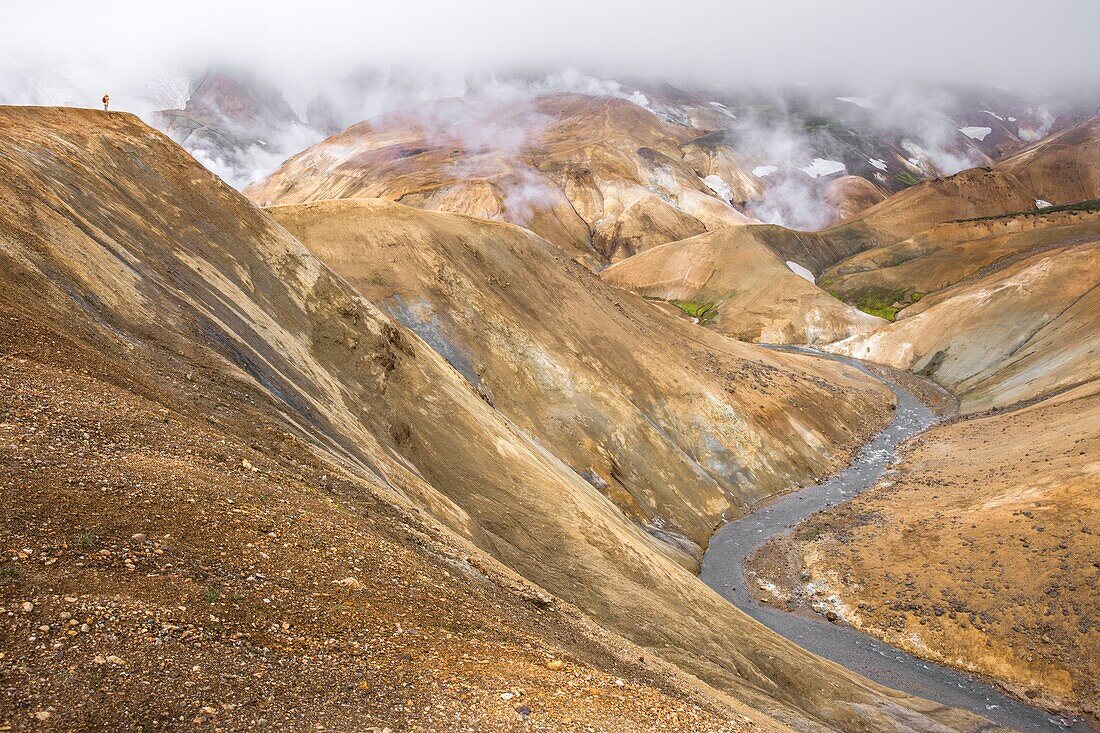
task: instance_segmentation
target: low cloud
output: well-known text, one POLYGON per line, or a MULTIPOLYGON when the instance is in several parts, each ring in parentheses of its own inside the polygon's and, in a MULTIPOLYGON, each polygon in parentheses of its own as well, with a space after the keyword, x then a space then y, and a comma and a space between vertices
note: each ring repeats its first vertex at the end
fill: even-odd
MULTIPOLYGON (((544 121, 510 116, 510 106, 536 95, 570 92, 623 99, 667 117, 665 108, 630 78, 662 79, 729 105, 738 118, 728 121, 736 149, 754 166, 777 166, 762 199, 750 204, 750 214, 788 226, 813 227, 830 216, 820 183, 799 172, 816 158, 851 162, 851 142, 817 122, 829 118, 894 136, 917 173, 946 175, 988 160, 958 132, 956 100, 944 85, 999 84, 1027 92, 1033 100, 1023 109, 996 109, 997 115, 1019 117, 1019 138, 1035 141, 1053 129, 1057 111, 1041 94, 1072 86, 1081 99, 1100 89, 1100 66, 1095 65, 1091 29, 1100 24, 1100 5, 1057 0, 1040 14, 1021 2, 960 5, 943 0, 890 8, 869 0, 827 3, 804 0, 746 6, 707 0, 687 12, 669 13, 665 3, 515 2, 480 0, 377 6, 342 0, 323 4, 270 0, 260 13, 251 5, 196 0, 185 7, 121 0, 108 5, 42 0, 5 9, 10 28, 0 55, 0 102, 95 107, 104 90, 112 94, 113 108, 130 111, 157 125, 156 111, 184 107, 192 80, 211 67, 242 68, 274 83, 296 114, 299 122, 267 129, 260 141, 246 141, 230 151, 197 140, 185 145, 206 165, 237 187, 268 173, 289 155, 351 124, 401 110, 423 108, 428 138, 453 140, 464 149, 515 152, 536 135, 544 121), (447 98, 464 99, 465 105, 441 107, 424 103, 447 98)), ((524 208, 539 195, 538 171, 515 171, 510 205, 524 208)), ((908 163, 888 160, 879 182, 890 182, 908 163)), ((455 175, 478 176, 476 160, 463 160, 455 175)), ((865 157, 886 160, 884 151, 868 150, 865 157)))
POLYGON ((878 0, 790 0, 752 4, 702 0, 685 9, 660 0, 517 2, 510 0, 425 0, 415 3, 365 3, 354 0, 303 3, 296 0, 268 0, 262 4, 199 0, 182 5, 130 0, 95 3, 71 0, 7 3, 0 65, 29 60, 77 64, 96 73, 94 87, 119 86, 124 78, 154 66, 177 65, 244 64, 259 69, 312 98, 315 81, 356 65, 421 67, 435 70, 444 79, 462 79, 478 73, 579 67, 602 77, 663 76, 678 84, 837 84, 885 90, 900 82, 981 83, 1054 91, 1071 85, 1095 90, 1100 77, 1093 36, 1100 25, 1100 3, 1051 0, 1038 9, 1032 0, 960 3, 947 0, 884 4, 878 0))

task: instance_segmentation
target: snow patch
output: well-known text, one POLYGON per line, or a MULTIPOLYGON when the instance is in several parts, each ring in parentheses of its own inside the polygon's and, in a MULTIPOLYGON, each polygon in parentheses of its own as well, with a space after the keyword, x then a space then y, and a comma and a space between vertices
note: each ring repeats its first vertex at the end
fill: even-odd
POLYGON ((1052 207, 1053 205, 1052 203, 1041 199, 1035 199, 1035 206, 1039 209, 1052 207))
POLYGON ((845 170, 846 166, 840 162, 819 158, 815 158, 811 164, 799 169, 812 178, 816 178, 831 175, 845 170))
POLYGON ((766 177, 774 173, 778 170, 778 167, 773 165, 762 165, 754 168, 752 172, 754 176, 761 178, 766 177))
MULTIPOLYGON (((1005 118, 991 111, 987 110, 978 110, 981 112, 989 115, 1004 122, 1005 118)), ((1009 118, 1009 121, 1012 121, 1012 118, 1009 118)))
POLYGON ((816 279, 812 272, 796 262, 788 260, 786 263, 787 267, 794 273, 812 283, 816 283, 816 279))
POLYGON ((1012 122, 1016 122, 1017 120, 1017 118, 1013 117, 1007 117, 1007 121, 1012 122))
POLYGON ((882 171, 887 171, 887 165, 885 161, 880 159, 870 158, 869 157, 868 161, 872 166, 882 171))
POLYGON ((835 100, 850 103, 865 109, 876 109, 876 105, 875 105, 872 97, 836 97, 835 100))
POLYGON ((987 127, 969 126, 967 127, 959 128, 959 132, 972 139, 982 141, 992 132, 992 128, 987 127))
POLYGON ((719 197, 723 200, 728 203, 732 201, 732 189, 724 179, 717 175, 713 174, 706 176, 703 180, 704 184, 719 197))

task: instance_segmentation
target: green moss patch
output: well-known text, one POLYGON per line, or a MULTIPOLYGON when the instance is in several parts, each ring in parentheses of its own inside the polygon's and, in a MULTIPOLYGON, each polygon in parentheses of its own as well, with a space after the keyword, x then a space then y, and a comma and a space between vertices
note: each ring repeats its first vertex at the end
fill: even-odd
POLYGON ((873 315, 884 318, 890 321, 894 321, 899 310, 894 304, 899 301, 899 294, 885 291, 861 291, 855 295, 851 303, 864 312, 873 315))
POLYGON ((669 302, 683 311, 688 315, 697 319, 701 323, 706 323, 714 319, 717 315, 718 311, 714 303, 692 301, 678 300, 673 300, 669 302))
POLYGON ((870 290, 863 290, 853 293, 843 294, 835 290, 825 289, 828 293, 834 297, 858 308, 864 312, 892 321, 896 319, 897 314, 903 307, 917 302, 927 294, 915 291, 908 293, 904 291, 870 290))
POLYGON ((1024 216, 1034 216, 1060 212, 1093 212, 1100 211, 1100 199, 1092 199, 1068 204, 1035 209, 1031 210, 955 220, 951 223, 986 221, 1024 216))
POLYGON ((904 170, 893 174, 895 178, 901 183, 908 186, 917 184, 921 181, 908 171, 904 170))

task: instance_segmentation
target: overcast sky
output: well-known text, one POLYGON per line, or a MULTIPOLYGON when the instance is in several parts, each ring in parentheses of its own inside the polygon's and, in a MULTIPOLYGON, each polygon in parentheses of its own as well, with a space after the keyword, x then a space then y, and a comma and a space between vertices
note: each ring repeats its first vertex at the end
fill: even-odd
POLYGON ((1094 89, 1100 79, 1100 3, 1096 0, 786 0, 611 0, 399 0, 371 1, 277 0, 246 2, 191 0, 187 2, 52 0, 2 0, 0 13, 5 35, 0 47, 0 70, 9 72, 29 60, 101 74, 105 82, 161 65, 185 63, 200 67, 216 61, 240 61, 289 81, 301 81, 357 63, 426 65, 450 73, 572 66, 607 75, 659 75, 681 83, 838 83, 858 90, 911 81, 981 82, 1034 91, 1084 84, 1094 89))

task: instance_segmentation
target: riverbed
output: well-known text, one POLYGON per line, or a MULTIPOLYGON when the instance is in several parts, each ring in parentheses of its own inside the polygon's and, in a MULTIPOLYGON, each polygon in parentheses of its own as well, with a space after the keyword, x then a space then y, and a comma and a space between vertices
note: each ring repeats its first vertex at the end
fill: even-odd
POLYGON ((831 505, 839 504, 874 485, 890 468, 901 444, 931 427, 937 420, 931 409, 888 377, 872 372, 854 359, 814 352, 805 358, 828 358, 847 363, 883 382, 894 392, 898 404, 893 421, 864 446, 851 464, 828 480, 788 493, 745 517, 725 525, 716 532, 703 559, 700 577, 705 583, 743 611, 776 632, 813 653, 840 664, 880 684, 950 706, 974 712, 999 725, 1027 733, 1051 733, 1055 731, 1088 732, 1085 723, 1070 721, 1018 700, 969 675, 914 656, 845 625, 783 611, 760 602, 758 589, 747 587, 744 562, 770 538, 790 531, 796 523, 831 505))

